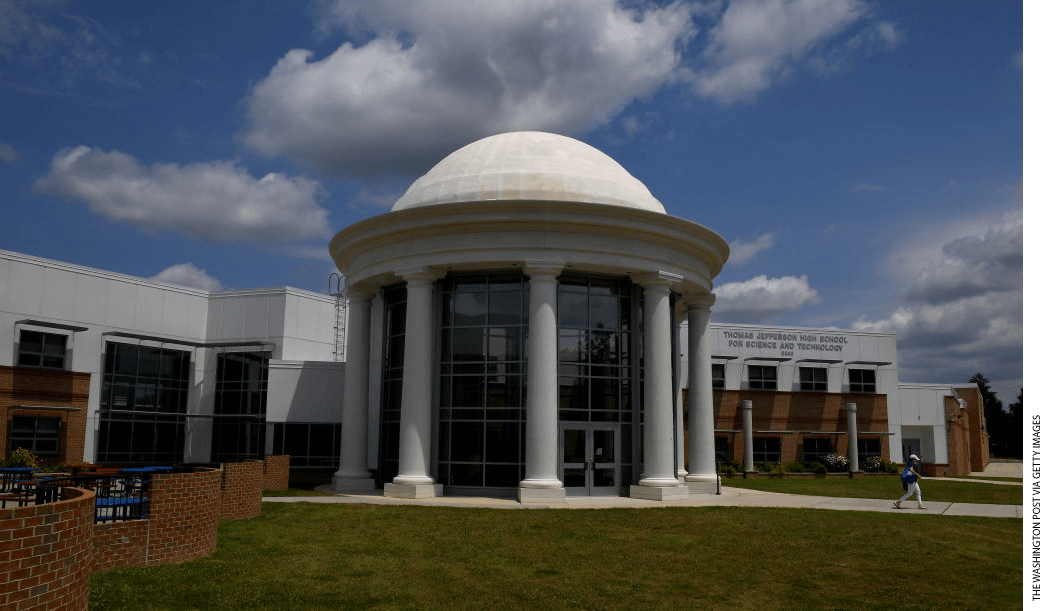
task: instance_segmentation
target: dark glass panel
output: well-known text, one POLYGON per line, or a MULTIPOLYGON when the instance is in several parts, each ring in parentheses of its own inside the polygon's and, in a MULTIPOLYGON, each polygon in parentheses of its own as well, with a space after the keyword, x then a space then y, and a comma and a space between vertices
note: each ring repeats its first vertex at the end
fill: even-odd
POLYGON ((453 330, 452 341, 452 359, 455 361, 484 361, 484 328, 458 328, 453 330))
POLYGON ((455 376, 453 380, 452 399, 451 403, 452 407, 484 407, 484 382, 485 378, 482 376, 455 376))
POLYGON ((588 314, 588 296, 584 294, 571 293, 566 291, 561 287, 557 298, 558 324, 559 327, 576 328, 584 329, 589 327, 588 314))
POLYGON ((619 298, 616 296, 602 296, 593 294, 590 298, 589 304, 590 328, 615 331, 620 330, 621 322, 619 311, 619 298))
POLYGON ((330 424, 325 424, 317 423, 310 425, 310 448, 309 455, 315 457, 331 457, 334 452, 334 425, 330 424))
POLYGON ((495 361, 517 361, 522 360, 522 348, 520 338, 520 327, 492 327, 487 329, 488 345, 488 360, 495 361))
POLYGON ((489 295, 489 325, 497 325, 518 324, 522 321, 523 313, 523 293, 519 292, 496 292, 489 295))
POLYGON ((451 422, 451 431, 450 460, 455 461, 468 461, 477 462, 482 460, 483 452, 483 423, 477 422, 451 422))
POLYGON ((459 464, 455 463, 450 465, 449 485, 454 486, 483 486, 483 469, 481 464, 459 464))
POLYGON ((520 436, 518 422, 488 422, 486 426, 486 449, 485 458, 486 462, 518 463, 520 454, 518 444, 520 436))
POLYGON ((162 350, 160 348, 141 346, 139 350, 139 355, 138 374, 140 378, 154 378, 158 377, 160 369, 161 354, 162 350))
POLYGON ((485 468, 485 484, 489 487, 517 487, 520 482, 518 465, 498 465, 488 464, 485 468))
POLYGON ((453 326, 481 326, 486 324, 487 304, 487 293, 463 293, 457 292, 454 298, 454 309, 453 326))
POLYGON ((558 361, 571 363, 575 362, 588 363, 588 347, 587 342, 588 332, 584 331, 560 329, 559 332, 557 351, 558 349, 558 361))

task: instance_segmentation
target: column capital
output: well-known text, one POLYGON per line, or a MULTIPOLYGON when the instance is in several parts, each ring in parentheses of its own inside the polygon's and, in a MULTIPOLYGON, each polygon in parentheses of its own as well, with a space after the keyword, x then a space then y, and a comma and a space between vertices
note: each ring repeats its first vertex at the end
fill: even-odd
POLYGON ((561 261, 554 261, 548 260, 544 261, 538 260, 525 260, 522 265, 522 272, 528 276, 545 275, 557 276, 562 273, 566 266, 565 262, 561 261))
POLYGON ((857 411, 857 407, 856 403, 851 402, 849 403, 844 404, 843 409, 848 412, 855 412, 857 411))
POLYGON ((715 303, 716 295, 712 293, 701 294, 697 293, 692 293, 683 295, 683 302, 688 308, 695 309, 710 309, 715 303))
POLYGON ((443 277, 446 273, 429 266, 420 266, 418 267, 405 268, 394 271, 396 276, 410 284, 419 283, 431 283, 438 279, 443 277))
POLYGON ((668 289, 674 285, 684 281, 681 275, 660 271, 655 271, 632 274, 631 278, 633 282, 644 287, 646 289, 668 289))

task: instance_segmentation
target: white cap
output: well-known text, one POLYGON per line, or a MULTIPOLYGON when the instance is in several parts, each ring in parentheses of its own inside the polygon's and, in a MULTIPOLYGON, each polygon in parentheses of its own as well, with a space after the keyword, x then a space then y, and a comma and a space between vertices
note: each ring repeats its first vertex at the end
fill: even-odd
POLYGON ((910 457, 911 460, 920 460, 920 458, 915 454, 911 454, 910 457))

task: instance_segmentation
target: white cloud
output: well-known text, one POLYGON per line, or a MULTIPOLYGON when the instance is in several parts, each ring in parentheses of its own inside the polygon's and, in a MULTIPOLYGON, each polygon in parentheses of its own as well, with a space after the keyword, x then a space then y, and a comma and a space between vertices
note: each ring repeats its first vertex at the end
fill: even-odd
POLYGON ((0 140, 0 159, 8 163, 15 163, 21 156, 20 152, 13 146, 0 140))
MULTIPOLYGON (((731 3, 709 35, 709 43, 703 54, 708 63, 695 77, 695 87, 699 94, 725 104, 749 100, 770 87, 791 72, 796 64, 806 62, 834 38, 867 15, 866 5, 860 0, 743 0, 731 3)), ((886 40, 896 32, 891 24, 885 24, 875 32, 886 40)))
POLYGON ((873 192, 877 192, 884 191, 885 187, 880 186, 867 183, 858 183, 850 188, 850 193, 873 192))
POLYGON ((730 245, 730 256, 726 265, 741 265, 749 262, 760 252, 770 249, 774 243, 774 233, 765 233, 752 242, 745 242, 739 239, 734 240, 730 245))
POLYGON ((208 275, 205 270, 199 269, 191 263, 184 263, 171 266, 149 279, 152 280, 211 291, 217 291, 222 289, 222 285, 219 280, 208 275))
POLYGON ((896 308, 885 318, 861 318, 852 325, 854 329, 896 333, 900 353, 901 379, 908 381, 963 382, 974 372, 983 372, 1004 395, 1015 392, 1021 376, 1023 343, 1023 226, 1021 210, 1012 210, 992 219, 967 219, 940 234, 932 228, 924 228, 891 258, 891 266, 899 266, 902 277, 911 280, 903 296, 907 303, 896 308))
POLYGON ((818 293, 810 287, 807 276, 787 276, 779 278, 771 278, 761 275, 744 282, 735 282, 719 285, 713 289, 717 297, 713 310, 714 320, 725 322, 752 323, 770 322, 789 312, 797 310, 806 305, 820 302, 818 293))
POLYGON ((479 137, 510 130, 532 129, 564 133, 580 132, 607 123, 632 100, 649 94, 673 78, 679 62, 678 43, 693 32, 690 9, 681 3, 632 11, 611 0, 575 1, 527 0, 511 3, 471 0, 438 3, 427 0, 405 0, 379 3, 333 2, 326 16, 325 29, 344 29, 353 40, 370 39, 360 44, 345 43, 328 56, 312 61, 312 51, 291 49, 252 90, 246 103, 249 126, 242 139, 249 147, 266 155, 282 155, 336 174, 416 172, 431 166, 444 154, 479 137))
POLYGON ((107 152, 81 146, 59 151, 52 161, 50 172, 35 182, 34 190, 65 200, 86 202, 91 210, 112 220, 127 223, 146 231, 169 230, 193 237, 222 242, 241 240, 269 243, 331 236, 326 210, 316 203, 325 194, 321 184, 314 180, 271 173, 257 179, 233 161, 215 161, 182 165, 157 163, 146 167, 132 156, 116 151, 107 152))

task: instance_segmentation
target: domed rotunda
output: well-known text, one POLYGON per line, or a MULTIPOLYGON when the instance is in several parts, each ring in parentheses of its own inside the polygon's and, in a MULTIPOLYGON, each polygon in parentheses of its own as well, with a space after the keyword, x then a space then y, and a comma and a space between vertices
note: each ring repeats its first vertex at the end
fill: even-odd
POLYGON ((580 141, 546 132, 514 132, 487 137, 453 152, 412 184, 389 212, 345 227, 330 242, 330 252, 347 285, 347 356, 343 406, 340 467, 332 482, 338 492, 362 492, 382 486, 387 496, 419 498, 445 494, 517 497, 523 503, 558 502, 568 496, 619 494, 662 501, 716 491, 710 358, 705 338, 714 280, 730 253, 725 239, 706 227, 668 215, 646 186, 604 153, 580 141), (689 399, 690 448, 683 448, 678 322, 689 321, 688 377, 701 383, 689 399))

